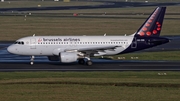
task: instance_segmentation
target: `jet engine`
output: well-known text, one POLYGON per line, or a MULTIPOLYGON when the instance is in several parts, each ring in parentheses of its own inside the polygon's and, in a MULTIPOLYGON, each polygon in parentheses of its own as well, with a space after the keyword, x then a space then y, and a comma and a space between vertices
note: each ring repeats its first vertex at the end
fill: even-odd
POLYGON ((62 52, 59 54, 59 58, 62 63, 66 63, 75 62, 78 58, 78 54, 74 52, 62 52))

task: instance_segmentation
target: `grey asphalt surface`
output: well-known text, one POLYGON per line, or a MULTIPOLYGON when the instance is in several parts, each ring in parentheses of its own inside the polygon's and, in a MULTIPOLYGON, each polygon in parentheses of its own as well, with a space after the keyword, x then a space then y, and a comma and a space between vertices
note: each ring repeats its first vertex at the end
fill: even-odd
MULTIPOLYGON (((146 2, 148 3, 144 2, 128 2, 116 1, 118 2, 114 1, 109 1, 111 0, 107 1, 98 0, 94 0, 91 2, 100 2, 104 4, 98 5, 94 6, 96 5, 82 6, 64 6, 48 7, 34 7, 18 8, 0 8, 1 13, 3 11, 36 11, 51 10, 72 10, 87 9, 93 9, 108 8, 118 8, 133 7, 141 7, 156 6, 166 6, 179 5, 180 3, 178 2, 166 2, 168 3, 164 2, 160 3, 156 2, 146 2)), ((83 1, 85 0, 80 0, 83 1)))
POLYGON ((24 71, 179 71, 180 69, 180 62, 176 62, 160 61, 130 61, 110 60, 93 60, 94 62, 93 66, 80 65, 75 62, 75 63, 64 64, 52 62, 46 62, 48 63, 42 62, 37 62, 33 65, 31 65, 27 62, 12 62, 0 63, 0 70, 1 72, 5 72, 24 71), (100 62, 101 61, 103 62, 100 62))

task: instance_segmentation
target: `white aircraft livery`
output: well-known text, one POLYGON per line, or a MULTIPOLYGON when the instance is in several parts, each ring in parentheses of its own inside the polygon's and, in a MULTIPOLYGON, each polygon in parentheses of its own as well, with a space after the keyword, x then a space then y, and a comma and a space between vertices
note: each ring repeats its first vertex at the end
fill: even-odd
POLYGON ((161 37, 160 38, 160 34, 162 27, 163 21, 166 9, 166 7, 157 7, 142 25, 134 34, 127 36, 33 36, 25 37, 17 40, 14 44, 11 45, 7 48, 8 52, 19 55, 24 55, 31 56, 30 64, 33 65, 35 55, 36 56, 47 56, 50 61, 59 61, 63 63, 67 63, 74 62, 78 61, 79 64, 83 64, 92 65, 92 61, 91 61, 90 57, 99 56, 114 55, 127 53, 136 51, 152 47, 163 44, 169 42, 169 39, 161 37))

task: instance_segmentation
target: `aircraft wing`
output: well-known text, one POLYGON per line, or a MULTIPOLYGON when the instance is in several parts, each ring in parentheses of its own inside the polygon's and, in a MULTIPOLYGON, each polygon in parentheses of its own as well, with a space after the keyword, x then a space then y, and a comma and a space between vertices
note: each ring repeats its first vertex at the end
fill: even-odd
POLYGON ((76 51, 86 53, 90 53, 88 54, 92 53, 96 53, 101 52, 102 53, 106 50, 114 51, 117 47, 123 47, 121 46, 96 46, 92 47, 84 47, 77 49, 69 49, 64 51, 76 51))
MULTIPOLYGON (((100 53, 98 52, 104 53, 105 49, 106 50, 114 51, 117 47, 123 47, 119 45, 120 46, 117 45, 113 45, 115 46, 101 46, 87 47, 76 48, 75 46, 73 49, 73 47, 70 49, 63 50, 66 52, 76 52, 89 53, 87 54, 95 53, 93 54, 100 53)), ((53 52, 54 55, 58 55, 60 51, 59 49, 55 49, 53 52)))
POLYGON ((102 50, 111 50, 109 49, 113 50, 117 47, 122 47, 120 46, 97 46, 93 47, 87 47, 78 49, 78 51, 89 51, 102 50))

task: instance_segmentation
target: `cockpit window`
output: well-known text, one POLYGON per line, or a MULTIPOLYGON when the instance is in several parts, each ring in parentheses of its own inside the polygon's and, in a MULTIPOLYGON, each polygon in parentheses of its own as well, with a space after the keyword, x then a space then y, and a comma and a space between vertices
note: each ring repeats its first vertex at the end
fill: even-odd
POLYGON ((22 41, 17 41, 13 44, 17 44, 24 45, 24 42, 22 41))

